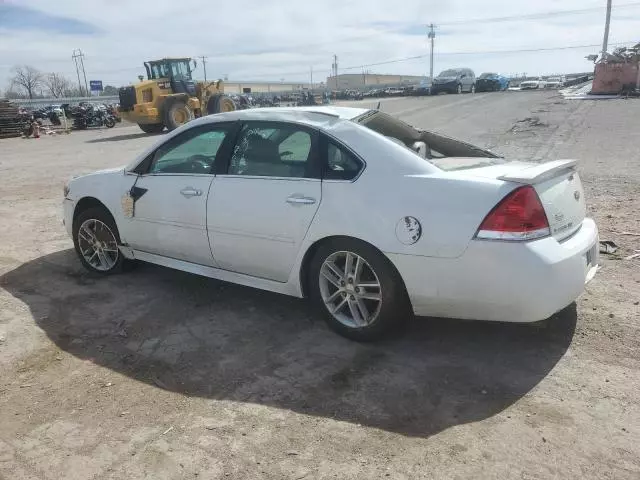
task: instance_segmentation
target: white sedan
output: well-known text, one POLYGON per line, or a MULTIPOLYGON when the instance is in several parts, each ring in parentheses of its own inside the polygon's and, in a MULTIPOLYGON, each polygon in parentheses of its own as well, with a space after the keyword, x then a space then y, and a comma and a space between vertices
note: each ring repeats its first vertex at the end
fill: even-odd
POLYGON ((574 160, 559 160, 542 164, 507 161, 490 152, 435 133, 419 130, 377 110, 331 107, 248 109, 209 116, 192 122, 162 137, 158 143, 140 154, 130 165, 75 178, 65 186, 64 219, 82 264, 93 273, 109 274, 121 271, 128 262, 139 260, 261 289, 311 299, 333 328, 350 339, 363 340, 378 338, 415 315, 511 322, 531 322, 544 319, 574 302, 597 270, 598 232, 594 221, 585 217, 584 193, 574 160))

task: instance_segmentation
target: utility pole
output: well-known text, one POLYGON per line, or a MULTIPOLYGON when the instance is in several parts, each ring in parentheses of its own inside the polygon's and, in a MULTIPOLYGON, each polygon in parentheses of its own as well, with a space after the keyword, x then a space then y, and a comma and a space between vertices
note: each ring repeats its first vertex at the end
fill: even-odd
POLYGON ((202 56, 198 58, 201 58, 203 64, 204 74, 204 82, 207 82, 206 62, 206 56, 202 56))
POLYGON ((432 22, 429 26, 428 38, 430 39, 430 78, 431 84, 433 81, 433 75, 434 53, 434 48, 435 30, 435 26, 432 22))
POLYGON ((607 5, 605 25, 604 36, 603 41, 602 54, 603 59, 607 51, 609 34, 610 20, 612 5, 612 0, 607 0, 607 5))
POLYGON ((80 70, 82 70, 85 86, 85 95, 88 96, 90 95, 89 92, 83 60, 84 55, 80 49, 78 49, 73 51, 72 56, 76 69, 77 76, 80 93, 82 96, 82 87, 80 79, 80 70))
POLYGON ((338 89, 338 59, 337 55, 334 54, 333 70, 335 79, 335 85, 337 91, 338 89))
POLYGON ((313 84, 313 68, 311 65, 310 70, 310 88, 312 91, 314 87, 313 84))

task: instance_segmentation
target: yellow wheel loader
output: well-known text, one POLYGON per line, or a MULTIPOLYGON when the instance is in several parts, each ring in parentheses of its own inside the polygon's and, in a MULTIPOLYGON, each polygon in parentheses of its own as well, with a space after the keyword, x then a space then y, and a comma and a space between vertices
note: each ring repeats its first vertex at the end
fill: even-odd
POLYGON ((165 127, 170 131, 197 117, 205 115, 236 110, 236 105, 230 98, 224 95, 224 87, 221 80, 213 82, 193 82, 191 64, 196 67, 195 61, 190 58, 166 58, 144 63, 147 74, 147 80, 142 80, 133 86, 123 87, 119 89, 119 112, 122 118, 137 124, 145 133, 160 133, 165 127))

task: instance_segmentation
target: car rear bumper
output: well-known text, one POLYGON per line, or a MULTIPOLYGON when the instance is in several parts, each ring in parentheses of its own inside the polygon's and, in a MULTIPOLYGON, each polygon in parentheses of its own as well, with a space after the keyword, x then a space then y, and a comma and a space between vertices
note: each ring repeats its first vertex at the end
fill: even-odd
POLYGON ((545 319, 569 305, 583 292, 585 284, 593 278, 598 266, 598 231, 594 221, 587 218, 577 232, 569 238, 560 242, 551 237, 524 243, 473 240, 463 255, 454 259, 450 259, 394 254, 387 254, 398 270, 404 281, 416 315, 509 322, 532 322, 545 319), (588 266, 587 255, 591 260, 588 266))

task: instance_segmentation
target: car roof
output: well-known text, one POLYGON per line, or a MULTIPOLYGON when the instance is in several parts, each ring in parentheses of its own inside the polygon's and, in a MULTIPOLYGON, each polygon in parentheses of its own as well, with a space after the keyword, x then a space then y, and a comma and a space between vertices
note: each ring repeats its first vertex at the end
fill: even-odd
POLYGON ((216 123, 222 121, 234 121, 238 120, 243 121, 257 120, 266 121, 270 120, 277 121, 289 121, 314 125, 321 123, 325 123, 329 120, 353 120, 370 111, 370 109, 362 108, 331 106, 308 106, 306 107, 270 107, 254 109, 239 110, 206 116, 189 123, 192 126, 197 124, 216 123))

